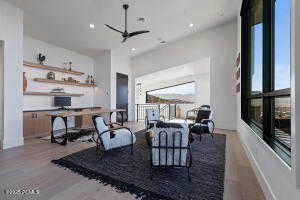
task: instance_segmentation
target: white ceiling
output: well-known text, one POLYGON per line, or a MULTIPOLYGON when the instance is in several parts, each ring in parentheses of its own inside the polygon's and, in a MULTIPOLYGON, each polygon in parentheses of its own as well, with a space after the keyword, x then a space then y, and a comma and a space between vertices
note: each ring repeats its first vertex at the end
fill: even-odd
POLYGON ((230 21, 237 15, 240 8, 241 0, 7 0, 24 10, 24 30, 25 34, 50 43, 91 56, 104 49, 119 49, 122 53, 133 56, 158 47, 164 44, 159 43, 158 38, 170 42, 186 36, 195 32, 230 21), (122 44, 120 34, 110 30, 104 26, 105 22, 119 29, 123 29, 124 25, 124 14, 122 7, 122 3, 128 3, 130 6, 128 14, 128 24, 129 32, 146 29, 152 31, 146 34, 131 38, 126 43, 122 44), (143 17, 147 20, 143 23, 136 21, 138 17, 143 17), (93 29, 88 28, 90 23, 94 23, 96 27, 93 29), (188 26, 191 22, 195 26, 191 28, 188 26), (133 47, 137 50, 134 52, 130 51, 133 47))

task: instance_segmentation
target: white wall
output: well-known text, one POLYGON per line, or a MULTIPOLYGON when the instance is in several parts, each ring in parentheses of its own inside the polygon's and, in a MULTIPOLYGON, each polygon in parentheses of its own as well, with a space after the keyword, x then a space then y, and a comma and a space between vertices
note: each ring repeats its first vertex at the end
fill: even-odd
MULTIPOLYGON (((236 21, 232 21, 232 22, 221 25, 185 38, 181 40, 173 42, 159 49, 154 50, 135 57, 132 60, 132 72, 134 78, 151 73, 172 67, 181 65, 201 59, 210 57, 210 81, 211 90, 210 97, 212 109, 215 111, 215 120, 217 128, 232 129, 236 129, 236 103, 235 92, 234 69, 234 64, 236 56, 236 45, 237 41, 236 30, 236 21)), ((131 91, 135 91, 133 87, 131 91)))
POLYGON ((0 40, 3 40, 5 44, 4 55, 4 81, 3 79, 4 86, 3 91, 4 89, 4 132, 3 147, 4 149, 21 145, 23 145, 23 134, 22 125, 23 121, 22 108, 23 101, 22 100, 22 74, 23 52, 23 11, 7 3, 2 0, 0 0, 0 40))
POLYGON ((210 58, 206 58, 195 62, 189 63, 179 66, 172 67, 165 70, 163 70, 136 78, 135 83, 135 87, 139 83, 141 83, 141 93, 136 93, 135 98, 135 102, 138 104, 142 104, 146 103, 146 92, 152 90, 168 87, 185 83, 195 81, 195 104, 197 105, 210 104, 210 58))
POLYGON ((292 162, 293 166, 292 169, 292 173, 296 175, 295 177, 295 181, 298 189, 300 189, 300 134, 295 130, 300 130, 300 123, 296 123, 300 121, 300 103, 299 105, 300 98, 300 80, 298 75, 300 72, 300 55, 299 57, 300 51, 300 11, 299 13, 300 7, 300 2, 296 0, 292 0, 292 37, 291 35, 292 41, 292 46, 291 44, 292 52, 292 58, 291 65, 292 63, 291 74, 291 97, 292 115, 292 119, 291 123, 292 125, 291 129, 292 135, 292 162))
MULTIPOLYGON (((131 62, 129 57, 125 56, 118 52, 118 50, 112 50, 111 55, 111 108, 116 108, 116 90, 117 92, 116 83, 116 74, 119 73, 123 74, 128 75, 128 107, 131 108, 134 104, 133 105, 132 94, 132 81, 131 62)), ((133 116, 134 116, 131 110, 129 110, 128 113, 128 119, 129 121, 133 120, 133 116)))
MULTIPOLYGON (((45 54, 47 59, 45 64, 58 67, 65 67, 63 63, 66 62, 72 61, 72 70, 80 71, 85 73, 84 75, 80 76, 62 73, 58 72, 54 72, 56 80, 61 80, 64 78, 71 77, 81 82, 85 82, 88 75, 94 75, 94 62, 93 58, 83 55, 77 53, 66 49, 61 48, 33 38, 26 36, 24 39, 23 54, 25 62, 26 61, 37 63, 37 55, 40 53, 45 54)), ((48 92, 55 88, 59 87, 64 88, 65 92, 72 93, 78 93, 85 95, 81 97, 72 97, 72 107, 88 107, 93 106, 94 102, 94 88, 55 84, 43 83, 33 81, 33 78, 46 78, 47 74, 50 70, 42 70, 28 67, 24 67, 23 70, 26 74, 26 76, 28 83, 27 91, 37 91, 48 92)), ((47 96, 40 96, 24 95, 23 110, 32 110, 53 109, 53 97, 47 96)))
MULTIPOLYGON (((300 196, 299 182, 300 180, 300 135, 295 131, 300 129, 299 120, 299 116, 300 110, 298 102, 300 98, 300 91, 299 89, 300 79, 296 77, 299 73, 299 67, 300 63, 299 56, 300 46, 300 15, 298 11, 300 10, 300 2, 296 0, 293 0, 292 29, 292 62, 291 71, 292 69, 291 78, 291 91, 292 113, 291 131, 292 133, 292 167, 287 166, 283 160, 259 137, 252 131, 250 127, 241 120, 241 112, 240 108, 241 104, 241 96, 237 94, 237 128, 240 134, 240 138, 250 161, 253 167, 267 199, 284 200, 298 200, 300 196)), ((238 17, 238 53, 241 49, 240 36, 241 30, 240 21, 240 17, 238 17)))
POLYGON ((205 74, 192 75, 164 81, 152 83, 143 82, 142 79, 138 79, 138 82, 141 83, 141 95, 137 94, 136 101, 137 104, 145 104, 146 102, 146 92, 149 91, 162 88, 183 84, 189 82, 195 81, 195 104, 198 105, 205 105, 203 104, 209 105, 210 103, 210 77, 209 73, 205 73, 205 74))
POLYGON ((111 104, 111 80, 110 82, 111 76, 111 52, 110 50, 106 50, 104 51, 99 53, 99 54, 95 59, 95 64, 94 68, 96 80, 96 82, 98 86, 95 91, 94 104, 96 106, 100 106, 104 108, 110 108, 111 104))

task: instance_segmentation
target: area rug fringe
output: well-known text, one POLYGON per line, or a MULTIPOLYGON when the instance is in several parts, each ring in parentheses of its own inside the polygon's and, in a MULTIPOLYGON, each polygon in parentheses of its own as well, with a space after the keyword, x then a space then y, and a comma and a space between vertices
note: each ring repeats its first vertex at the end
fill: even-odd
POLYGON ((117 180, 108 176, 92 170, 84 168, 69 161, 61 159, 57 159, 59 160, 52 160, 51 162, 66 169, 69 169, 74 172, 87 178, 96 180, 100 183, 104 184, 105 185, 109 185, 114 188, 123 193, 129 192, 130 194, 135 195, 136 200, 137 199, 146 200, 174 200, 173 198, 167 197, 164 196, 141 188, 136 186, 133 184, 131 184, 117 180))

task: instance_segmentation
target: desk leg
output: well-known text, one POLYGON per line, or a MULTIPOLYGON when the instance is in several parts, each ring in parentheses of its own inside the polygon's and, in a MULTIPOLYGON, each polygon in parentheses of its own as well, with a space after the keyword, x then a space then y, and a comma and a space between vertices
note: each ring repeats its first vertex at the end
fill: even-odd
POLYGON ((68 141, 70 138, 68 132, 68 128, 67 117, 62 117, 63 120, 65 125, 65 137, 62 143, 60 144, 65 145, 66 145, 68 141))
POLYGON ((57 141, 54 136, 54 122, 57 117, 58 116, 52 116, 51 119, 52 128, 51 133, 51 143, 57 143, 62 145, 66 145, 67 143, 68 138, 69 138, 67 130, 67 117, 64 117, 62 118, 65 124, 66 130, 65 128, 66 132, 65 130, 66 136, 65 134, 64 138, 62 142, 57 141))
POLYGON ((110 123, 112 123, 112 116, 113 112, 111 112, 109 113, 110 117, 109 115, 110 119, 110 123))
POLYGON ((51 143, 56 143, 56 141, 54 135, 54 122, 56 118, 55 116, 51 116, 51 123, 52 127, 51 132, 51 143))

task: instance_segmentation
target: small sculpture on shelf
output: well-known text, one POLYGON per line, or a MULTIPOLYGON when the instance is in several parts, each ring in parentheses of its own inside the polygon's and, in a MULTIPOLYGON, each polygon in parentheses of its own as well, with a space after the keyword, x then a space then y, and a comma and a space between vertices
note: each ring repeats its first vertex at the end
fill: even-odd
POLYGON ((24 93, 27 89, 27 84, 28 84, 25 72, 23 72, 23 91, 24 93))
POLYGON ((78 83, 80 82, 76 80, 71 77, 68 77, 68 79, 66 81, 74 83, 78 83))
POLYGON ((69 71, 72 71, 72 61, 69 61, 68 65, 69 63, 69 71))
POLYGON ((92 75, 88 75, 86 81, 87 85, 88 84, 96 85, 94 84, 96 83, 94 77, 92 75))
POLYGON ((47 79, 50 80, 55 80, 55 73, 51 71, 52 72, 47 73, 47 79))
POLYGON ((44 65, 45 59, 46 61, 46 56, 41 54, 40 52, 38 55, 38 62, 42 65, 44 65))
POLYGON ((63 66, 65 67, 62 67, 66 70, 68 66, 68 62, 63 62, 63 66))
POLYGON ((91 84, 94 85, 95 85, 95 80, 93 76, 91 76, 91 84))
POLYGON ((72 71, 72 61, 65 61, 67 62, 63 62, 64 68, 65 69, 69 69, 67 70, 72 71))

